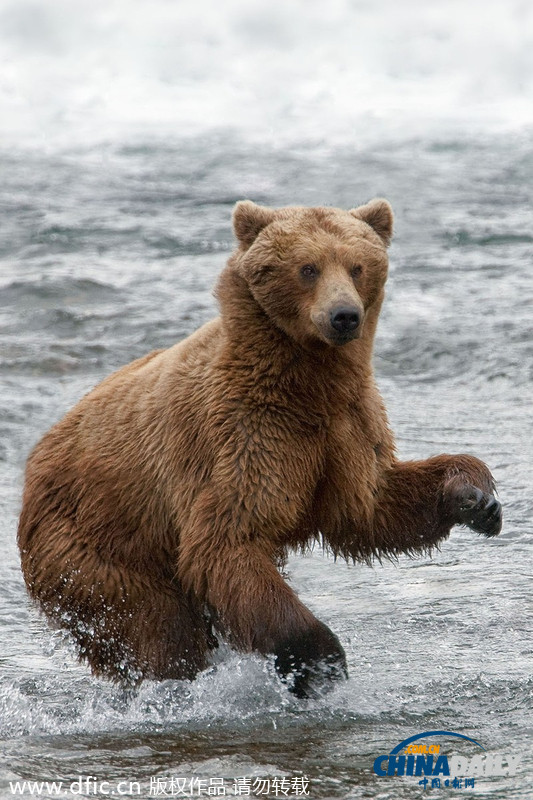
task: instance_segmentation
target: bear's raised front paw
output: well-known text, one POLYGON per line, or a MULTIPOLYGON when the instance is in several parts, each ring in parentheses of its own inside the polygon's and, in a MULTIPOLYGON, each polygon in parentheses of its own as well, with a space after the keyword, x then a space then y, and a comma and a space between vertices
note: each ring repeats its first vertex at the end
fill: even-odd
POLYGON ((450 487, 450 498, 452 502, 456 524, 466 525, 473 530, 488 537, 493 537, 500 533, 502 526, 502 507, 500 503, 492 494, 486 493, 472 484, 461 484, 463 485, 450 487))
POLYGON ((331 681, 348 678, 345 653, 337 637, 325 624, 319 622, 316 626, 302 632, 281 643, 277 648, 275 654, 275 664, 276 670, 288 688, 290 692, 300 698, 316 697, 331 688, 331 681))

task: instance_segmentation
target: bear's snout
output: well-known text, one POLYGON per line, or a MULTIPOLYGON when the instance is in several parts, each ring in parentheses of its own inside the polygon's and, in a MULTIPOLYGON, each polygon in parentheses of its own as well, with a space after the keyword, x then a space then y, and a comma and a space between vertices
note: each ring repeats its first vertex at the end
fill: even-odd
POLYGON ((333 329, 343 336, 347 336, 356 331, 360 324, 361 316, 359 309, 354 306, 341 306, 335 308, 330 311, 330 322, 333 329))
POLYGON ((343 345, 361 336, 364 319, 364 309, 350 298, 337 297, 334 301, 326 304, 320 308, 314 308, 311 313, 311 319, 321 338, 331 345, 343 345))

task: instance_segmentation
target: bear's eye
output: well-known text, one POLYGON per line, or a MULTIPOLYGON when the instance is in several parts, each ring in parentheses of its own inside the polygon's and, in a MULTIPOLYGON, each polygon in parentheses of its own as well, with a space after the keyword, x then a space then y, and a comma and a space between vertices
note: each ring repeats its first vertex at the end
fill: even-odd
POLYGON ((318 271, 317 267, 313 264, 306 264, 300 269, 300 273, 303 277, 308 278, 313 278, 318 276, 318 271))
POLYGON ((362 271, 362 267, 359 265, 353 265, 350 270, 350 274, 353 280, 360 276, 362 271))

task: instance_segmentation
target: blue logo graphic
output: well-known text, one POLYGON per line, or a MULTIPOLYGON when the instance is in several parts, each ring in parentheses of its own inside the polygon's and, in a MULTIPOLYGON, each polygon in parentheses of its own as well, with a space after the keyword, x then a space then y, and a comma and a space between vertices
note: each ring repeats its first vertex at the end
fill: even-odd
POLYGON ((516 773, 519 756, 491 754, 476 740, 466 735, 450 731, 438 730, 419 733, 404 739, 387 754, 381 755, 374 760, 373 771, 378 777, 410 776, 422 778, 417 782, 425 788, 462 788, 474 787, 475 779, 481 777, 512 775, 516 773), (441 744, 434 741, 428 744, 419 741, 435 737, 444 737, 458 739, 474 745, 483 752, 469 756, 441 753, 441 744))
POLYGON ((407 748, 409 744, 419 739, 434 736, 448 736, 457 737, 472 742, 485 750, 479 742, 462 734, 448 731, 430 731, 415 735, 403 741, 390 751, 390 755, 396 755, 403 747, 407 748))

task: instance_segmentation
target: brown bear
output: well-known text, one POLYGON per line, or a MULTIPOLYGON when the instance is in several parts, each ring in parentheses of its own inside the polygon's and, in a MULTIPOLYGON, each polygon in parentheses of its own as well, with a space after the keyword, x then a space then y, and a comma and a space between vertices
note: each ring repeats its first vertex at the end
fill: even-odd
POLYGON ((238 246, 220 277, 216 292, 222 314, 176 346, 149 354, 105 379, 43 437, 29 458, 18 537, 26 586, 49 616, 72 633, 94 673, 132 683, 144 678, 192 678, 207 665, 218 634, 240 651, 271 654, 279 675, 297 696, 311 695, 323 682, 346 675, 345 655, 337 637, 302 604, 278 570, 286 553, 319 540, 336 555, 352 561, 425 552, 447 537, 454 525, 463 524, 490 537, 500 532, 502 515, 491 474, 483 462, 470 455, 440 455, 422 461, 398 462, 383 403, 376 387, 371 363, 374 335, 384 294, 393 217, 388 201, 378 199, 352 210, 294 207, 271 209, 246 201, 237 204, 233 217, 238 246))

